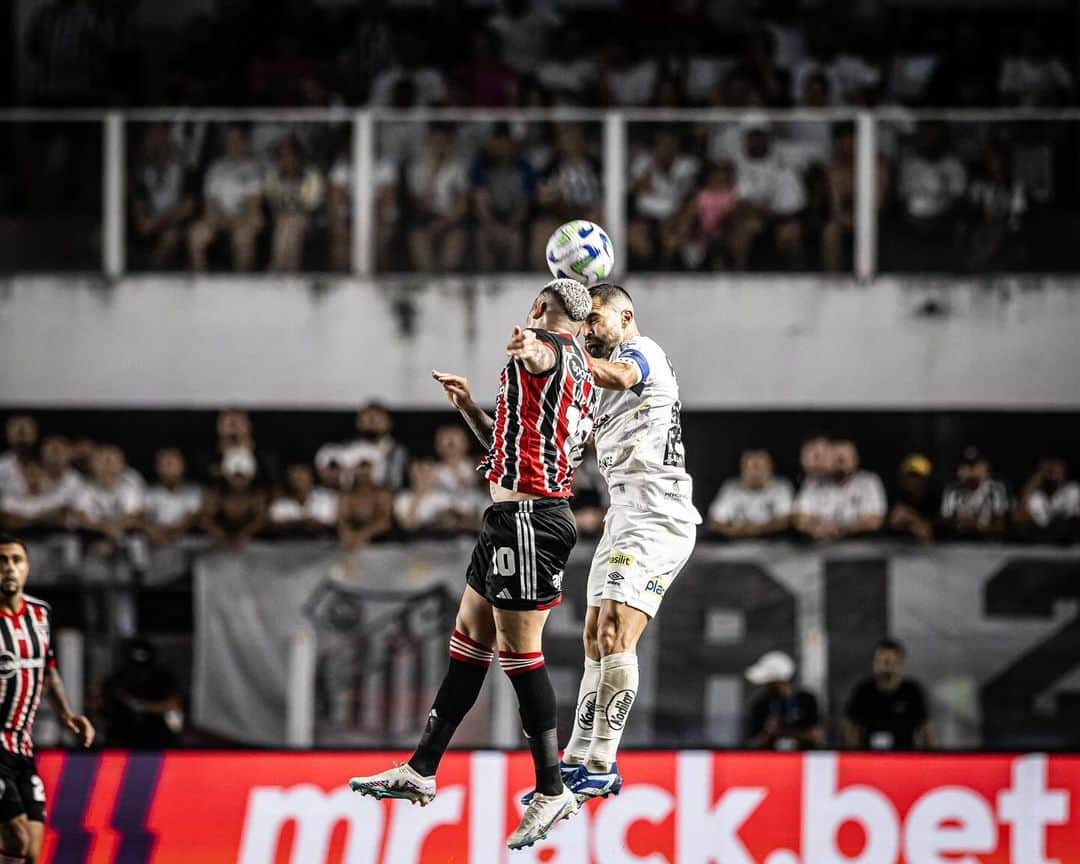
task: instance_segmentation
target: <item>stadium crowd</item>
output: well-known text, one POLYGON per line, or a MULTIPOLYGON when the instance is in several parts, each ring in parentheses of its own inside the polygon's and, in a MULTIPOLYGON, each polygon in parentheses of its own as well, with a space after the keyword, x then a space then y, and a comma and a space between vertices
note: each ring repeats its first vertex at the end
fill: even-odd
MULTIPOLYGON (((219 412, 215 439, 198 455, 166 445, 155 452, 153 478, 146 480, 128 464, 119 446, 55 434, 41 436, 33 415, 15 414, 6 421, 7 450, 0 458, 0 529, 30 537, 76 531, 89 551, 100 558, 120 553, 142 560, 146 542, 158 546, 190 533, 203 533, 223 549, 241 549, 254 538, 337 538, 347 549, 384 539, 474 533, 489 497, 475 470, 477 459, 464 429, 455 423, 438 427, 429 453, 410 454, 395 438, 393 417, 382 405, 368 404, 359 411, 353 440, 322 445, 308 460, 281 464, 275 454, 257 445, 249 415, 236 409, 219 412)), ((997 539, 1080 543, 1080 488, 1062 457, 1043 457, 1015 493, 993 472, 989 459, 974 446, 960 452, 954 477, 943 477, 923 454, 912 453, 903 460, 888 488, 879 475, 862 467, 854 442, 816 434, 803 443, 800 453, 801 477, 798 484, 774 475, 772 455, 754 448, 742 453, 739 476, 726 480, 707 509, 707 534, 732 540, 785 537, 826 543, 854 537, 889 536, 917 541, 997 539)), ((573 503, 582 535, 600 531, 607 502, 604 483, 590 454, 578 472, 573 503)))
MULTIPOLYGON (((633 270, 849 270, 853 264, 854 125, 807 118, 770 122, 761 110, 872 107, 1055 107, 1076 103, 1076 11, 1050 10, 1035 16, 1020 3, 969 12, 919 9, 919 19, 901 4, 865 2, 847 10, 848 28, 827 27, 819 4, 782 2, 743 4, 681 3, 669 11, 629 1, 619 16, 587 4, 562 10, 545 0, 503 0, 494 10, 448 0, 423 4, 284 3, 275 15, 252 15, 253 0, 232 0, 170 15, 154 14, 145 3, 50 0, 33 16, 23 35, 27 57, 21 100, 42 106, 137 105, 332 107, 367 105, 407 112, 378 122, 374 186, 376 266, 382 271, 515 271, 538 259, 551 227, 568 217, 599 218, 603 201, 600 124, 522 122, 433 124, 407 114, 421 108, 712 107, 745 111, 742 123, 631 123, 629 140, 627 265, 633 270), (583 37, 602 23, 598 46, 583 37)), ((171 124, 130 124, 130 269, 347 272, 350 268, 352 145, 348 124, 261 122, 248 127, 186 120, 171 124)), ((877 186, 883 271, 1048 271, 1080 269, 1076 123, 920 122, 900 116, 880 124, 877 186)), ((64 201, 72 190, 28 169, 0 186, 0 207, 45 206, 39 186, 64 201)), ((33 135, 11 155, 17 164, 33 164, 23 146, 73 161, 85 150, 60 126, 46 148, 33 135)), ((49 163, 52 177, 77 173, 49 163)))

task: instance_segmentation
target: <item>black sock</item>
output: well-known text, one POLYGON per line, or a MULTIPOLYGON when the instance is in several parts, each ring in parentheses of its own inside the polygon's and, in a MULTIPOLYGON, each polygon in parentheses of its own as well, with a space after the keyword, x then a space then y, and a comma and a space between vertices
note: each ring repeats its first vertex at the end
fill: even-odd
POLYGON ((434 775, 458 725, 474 704, 481 690, 488 666, 452 659, 433 705, 417 748, 408 764, 422 776, 434 775))
POLYGON ((563 785, 558 763, 559 757, 557 734, 556 696, 550 681, 546 667, 541 661, 540 665, 526 671, 510 675, 510 679, 516 691, 523 728, 528 738, 533 759, 536 779, 536 791, 547 796, 562 793, 563 785))

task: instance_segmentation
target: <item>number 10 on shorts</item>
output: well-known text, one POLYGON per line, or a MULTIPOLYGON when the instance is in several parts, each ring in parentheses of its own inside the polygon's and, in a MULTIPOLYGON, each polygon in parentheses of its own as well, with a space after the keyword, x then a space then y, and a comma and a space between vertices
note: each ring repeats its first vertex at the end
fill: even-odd
POLYGON ((503 577, 508 577, 516 575, 517 571, 515 550, 511 547, 502 546, 496 549, 493 554, 493 560, 492 564, 494 572, 503 577))

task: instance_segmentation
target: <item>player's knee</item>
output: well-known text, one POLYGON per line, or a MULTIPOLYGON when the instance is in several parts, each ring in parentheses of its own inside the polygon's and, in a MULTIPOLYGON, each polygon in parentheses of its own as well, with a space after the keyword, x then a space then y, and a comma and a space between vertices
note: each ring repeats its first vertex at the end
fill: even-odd
POLYGON ((625 650, 623 646, 624 635, 616 617, 602 617, 597 625, 596 640, 600 655, 605 656, 625 650))

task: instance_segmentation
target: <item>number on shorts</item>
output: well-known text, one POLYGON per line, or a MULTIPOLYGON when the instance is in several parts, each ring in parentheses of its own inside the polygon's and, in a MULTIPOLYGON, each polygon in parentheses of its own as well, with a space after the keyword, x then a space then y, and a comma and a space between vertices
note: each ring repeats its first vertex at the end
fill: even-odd
POLYGON ((43 782, 39 776, 35 774, 31 777, 31 781, 33 800, 37 802, 45 802, 46 798, 45 789, 43 782))
POLYGON ((497 574, 504 577, 514 576, 517 571, 515 550, 511 547, 504 547, 497 548, 493 556, 493 565, 497 574))

